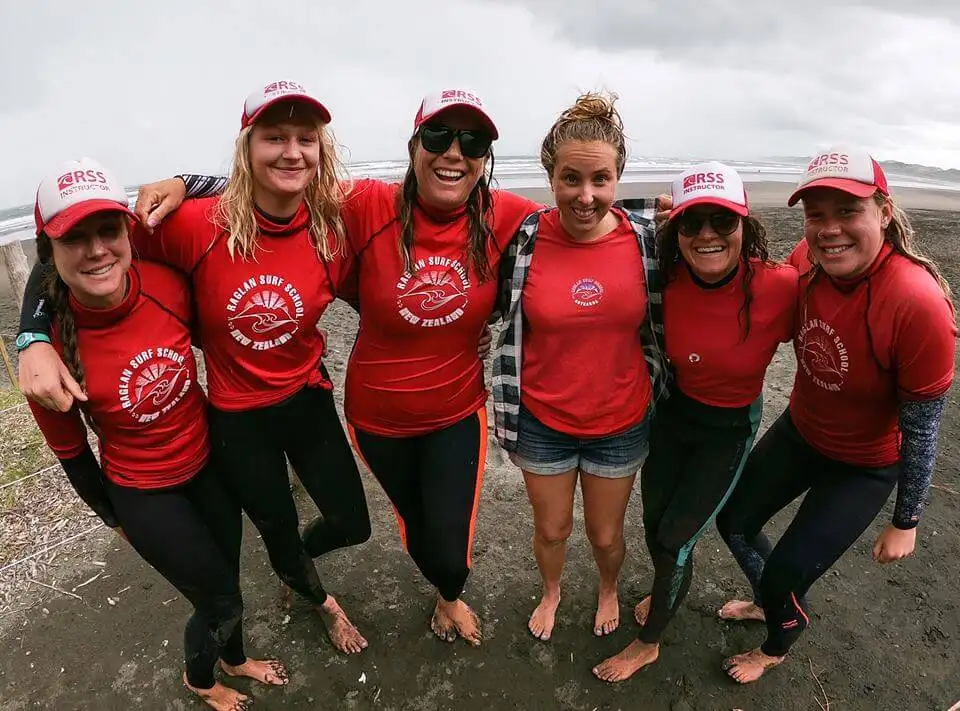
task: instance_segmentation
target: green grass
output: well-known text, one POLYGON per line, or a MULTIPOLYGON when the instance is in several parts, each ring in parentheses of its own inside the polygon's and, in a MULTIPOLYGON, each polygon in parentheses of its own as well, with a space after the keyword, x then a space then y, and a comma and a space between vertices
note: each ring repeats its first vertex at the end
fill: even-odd
POLYGON ((0 388, 0 411, 18 404, 24 401, 23 397, 18 389, 10 387, 0 388))
MULTIPOLYGON (((19 407, 0 414, 0 477, 0 484, 11 482, 56 462, 27 407, 19 407)), ((12 388, 0 389, 0 411, 9 408, 23 401, 19 392, 12 388)))

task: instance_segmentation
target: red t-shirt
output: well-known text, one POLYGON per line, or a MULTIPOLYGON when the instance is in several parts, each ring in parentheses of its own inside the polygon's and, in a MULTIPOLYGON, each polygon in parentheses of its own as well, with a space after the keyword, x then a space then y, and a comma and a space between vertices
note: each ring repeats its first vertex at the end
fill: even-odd
POLYGON ((345 254, 325 264, 318 255, 309 235, 310 217, 304 203, 288 224, 273 223, 257 212, 259 234, 255 258, 246 261, 238 254, 232 259, 227 251, 227 235, 213 224, 212 217, 218 198, 188 200, 165 220, 152 237, 138 228, 133 239, 139 253, 176 267, 190 276, 195 294, 200 336, 205 357, 210 402, 220 410, 239 411, 268 406, 282 401, 306 386, 331 387, 319 370, 324 341, 316 325, 335 293, 335 284, 342 271, 345 254))
MULTIPOLYGON (((116 484, 145 490, 179 485, 193 477, 206 463, 210 454, 204 395, 199 386, 190 335, 191 308, 189 287, 182 277, 166 267, 148 262, 134 262, 129 272, 129 289, 122 303, 112 309, 90 310, 71 298, 70 305, 76 324, 78 350, 86 381, 88 409, 100 433, 101 466, 107 478, 116 484)), ((47 443, 60 460, 78 456, 86 446, 87 434, 77 407, 66 413, 48 410, 30 401, 30 407, 47 443)), ((61 357, 63 348, 55 325, 52 341, 61 357)))
POLYGON ((642 255, 635 233, 623 216, 614 230, 589 244, 574 241, 560 223, 558 209, 543 214, 521 302, 525 319, 522 348, 521 401, 540 422, 556 430, 576 436, 601 436, 619 433, 642 421, 651 401, 652 386, 638 331, 647 315, 647 298, 642 255))
POLYGON ((493 309, 497 288, 496 272, 502 252, 525 217, 541 206, 509 193, 493 191, 493 231, 496 243, 486 253, 493 274, 484 282, 473 267, 467 268, 468 217, 463 210, 450 214, 429 213, 421 204, 414 208, 414 275, 405 274, 399 248, 400 225, 397 217, 396 198, 399 185, 367 180, 358 182, 343 212, 349 237, 356 256, 360 318, 359 332, 348 366, 345 389, 345 415, 351 424, 364 431, 384 436, 411 436, 433 432, 457 422, 480 408, 487 398, 481 361, 477 354, 478 338, 493 309))
POLYGON ((809 276, 801 277, 799 291, 799 331, 794 341, 798 368, 790 403, 791 416, 802 436, 815 448, 831 458, 865 467, 886 467, 898 462, 900 436, 898 419, 899 401, 933 399, 945 393, 953 382, 956 329, 953 307, 931 275, 921 266, 898 254, 888 242, 869 271, 854 281, 837 281, 821 272, 808 289, 809 276))
POLYGON ((664 294, 664 308, 666 349, 677 379, 677 386, 685 395, 711 406, 732 408, 749 406, 761 393, 766 370, 779 344, 792 340, 795 327, 798 281, 798 272, 793 266, 769 265, 752 259, 753 275, 749 286, 751 293, 749 334, 743 339, 744 265, 727 284, 712 288, 698 285, 684 264, 678 264, 673 278, 667 283, 664 294))

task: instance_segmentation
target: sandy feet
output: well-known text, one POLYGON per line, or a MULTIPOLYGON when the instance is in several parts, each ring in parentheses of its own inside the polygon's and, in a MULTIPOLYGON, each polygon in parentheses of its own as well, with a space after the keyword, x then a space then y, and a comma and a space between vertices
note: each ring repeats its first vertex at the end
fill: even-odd
POLYGON ((763 609, 751 601, 735 600, 730 600, 718 611, 718 615, 721 619, 733 621, 756 621, 765 622, 765 615, 763 609))
POLYGON ((598 597, 598 606, 594 626, 594 634, 597 636, 603 636, 608 635, 615 631, 619 625, 619 602, 616 587, 608 591, 600 591, 598 597))
POLYGON ((210 689, 198 689, 190 685, 187 679, 186 673, 183 673, 183 682, 187 689, 198 696, 208 705, 217 711, 244 711, 250 708, 253 700, 249 697, 216 681, 210 689))
POLYGON ((642 626, 645 624, 649 615, 651 601, 651 597, 648 595, 641 600, 634 608, 634 616, 637 623, 642 626))
POLYGON ((730 657, 723 662, 722 667, 732 679, 741 684, 751 683, 760 678, 766 670, 778 665, 784 661, 785 657, 774 657, 766 655, 758 648, 745 653, 730 657))
POLYGON ((367 640, 362 636, 332 595, 328 594, 327 599, 323 605, 316 608, 324 622, 330 640, 336 649, 347 654, 357 654, 367 648, 368 644, 367 640))
POLYGON ((221 660, 220 665, 223 671, 228 675, 234 677, 246 677, 264 684, 280 686, 285 685, 289 682, 289 676, 282 662, 275 660, 257 660, 248 658, 242 665, 232 666, 221 660))
POLYGON ((470 607, 460 599, 450 603, 439 597, 430 624, 431 629, 437 637, 447 642, 454 642, 458 636, 474 646, 479 646, 482 639, 479 619, 470 607))
POLYGON ((528 628, 533 636, 545 642, 551 638, 556 615, 560 600, 560 592, 558 588, 555 593, 544 593, 540 603, 532 613, 528 623, 528 628))
POLYGON ((592 670, 595 676, 604 681, 611 682, 619 682, 627 679, 640 670, 656 661, 659 655, 659 644, 647 644, 637 639, 626 648, 616 655, 606 660, 592 670))

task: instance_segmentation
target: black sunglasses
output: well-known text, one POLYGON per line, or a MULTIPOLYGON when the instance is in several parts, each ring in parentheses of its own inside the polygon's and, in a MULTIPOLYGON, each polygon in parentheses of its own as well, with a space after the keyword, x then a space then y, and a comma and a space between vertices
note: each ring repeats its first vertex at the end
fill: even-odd
POLYGON ((722 210, 705 215, 687 210, 677 218, 678 232, 683 236, 688 238, 697 236, 703 228, 704 224, 708 222, 714 232, 721 236, 728 236, 736 230, 740 223, 740 216, 728 210, 722 210))
POLYGON ((475 159, 484 157, 488 154, 493 140, 489 133, 482 130, 468 129, 455 129, 441 125, 424 125, 419 130, 420 142, 424 149, 435 154, 443 154, 449 149, 455 138, 459 141, 460 151, 466 157, 475 159))

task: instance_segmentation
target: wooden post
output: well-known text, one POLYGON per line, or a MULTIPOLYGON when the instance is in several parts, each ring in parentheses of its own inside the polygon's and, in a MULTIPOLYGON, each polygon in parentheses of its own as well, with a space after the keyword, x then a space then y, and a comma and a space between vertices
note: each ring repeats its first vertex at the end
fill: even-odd
POLYGON ((29 274, 29 267, 26 256, 19 241, 15 241, 0 245, 0 254, 5 264, 7 274, 12 290, 13 297, 16 301, 16 306, 18 314, 22 303, 26 284, 29 274))

